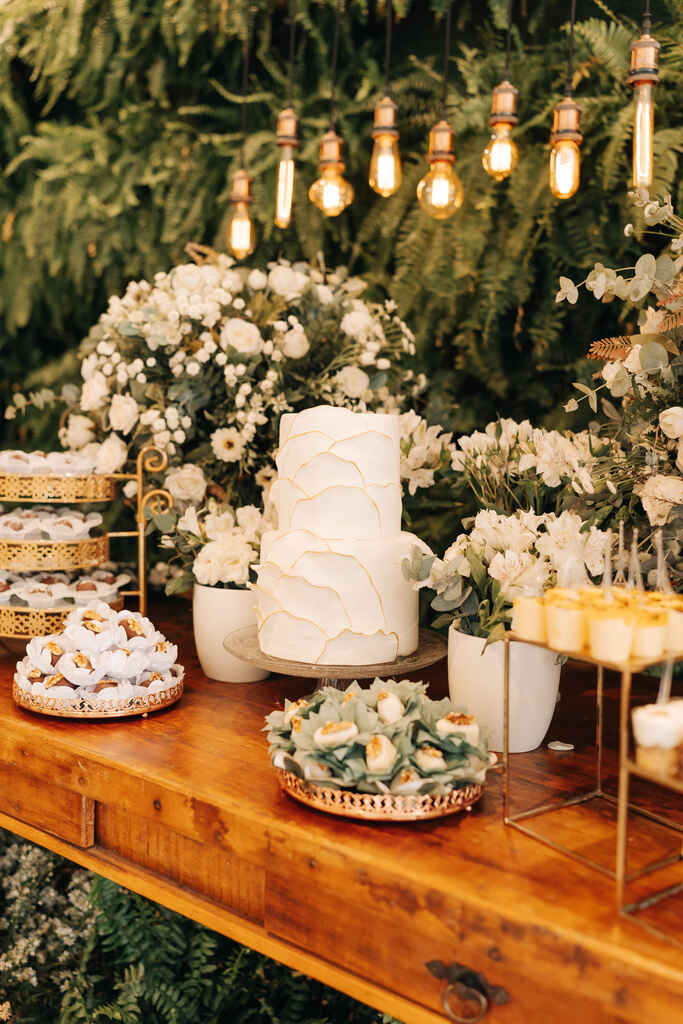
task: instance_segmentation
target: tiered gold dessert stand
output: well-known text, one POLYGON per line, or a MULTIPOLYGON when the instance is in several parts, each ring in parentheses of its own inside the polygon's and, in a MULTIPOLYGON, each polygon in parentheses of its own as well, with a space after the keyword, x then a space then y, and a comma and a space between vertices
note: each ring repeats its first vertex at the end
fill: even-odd
MULTIPOLYGON (((146 526, 150 516, 168 510, 172 505, 172 498, 166 490, 156 488, 144 491, 145 474, 162 472, 167 466, 167 455, 153 446, 147 446, 138 454, 135 473, 102 475, 32 475, 8 474, 0 475, 0 501, 15 504, 30 503, 53 504, 92 504, 109 502, 115 499, 120 481, 135 481, 137 485, 136 512, 136 529, 126 531, 118 531, 74 541, 28 541, 0 540, 0 568, 20 572, 68 571, 93 569, 109 560, 110 540, 114 538, 137 538, 138 588, 120 592, 120 598, 137 597, 141 613, 146 613, 146 526)), ((73 605, 43 609, 0 604, 0 636, 17 640, 59 632, 73 605)))
POLYGON ((683 795, 683 781, 642 770, 631 756, 630 721, 633 676, 655 666, 683 661, 683 651, 669 652, 653 659, 633 658, 625 663, 614 663, 594 658, 587 649, 581 653, 560 651, 543 644, 523 639, 510 632, 505 635, 504 662, 504 823, 615 880, 617 909, 647 929, 670 941, 683 946, 680 936, 658 927, 650 921, 638 918, 638 912, 652 907, 661 900, 683 894, 683 881, 630 903, 625 902, 626 887, 655 872, 683 862, 683 820, 674 820, 669 814, 659 814, 632 801, 628 795, 631 778, 639 778, 683 795), (546 800, 515 814, 511 809, 511 783, 513 759, 509 751, 510 715, 510 642, 528 643, 574 660, 595 666, 597 678, 596 695, 595 776, 586 790, 559 801, 546 800), (602 863, 545 834, 533 825, 541 816, 558 815, 581 804, 593 806, 599 814, 606 805, 616 809, 616 857, 612 864, 602 863), (604 705, 604 670, 612 671, 620 675, 619 760, 618 793, 616 797, 604 789, 603 748, 604 705), (629 819, 636 815, 679 835, 665 854, 628 873, 627 864, 629 819))

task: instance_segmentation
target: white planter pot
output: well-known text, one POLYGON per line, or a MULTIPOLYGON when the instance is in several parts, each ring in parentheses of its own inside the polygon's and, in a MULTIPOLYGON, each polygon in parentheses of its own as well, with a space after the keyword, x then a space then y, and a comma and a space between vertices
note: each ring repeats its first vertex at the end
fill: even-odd
MULTIPOLYGON (((465 708, 489 731, 489 745, 492 750, 503 751, 504 695, 504 641, 497 641, 484 649, 485 639, 464 634, 450 626, 448 646, 448 670, 450 699, 455 706, 465 708)), ((561 668, 555 653, 520 642, 511 642, 510 650, 510 752, 515 753, 533 750, 541 744, 547 732, 556 706, 561 668)))
POLYGON ((268 677, 269 673, 235 657, 225 650, 223 642, 229 634, 240 629, 256 624, 254 593, 250 590, 228 589, 206 586, 195 583, 193 593, 193 620, 195 644, 202 669, 206 676, 216 681, 239 683, 260 681, 268 677))

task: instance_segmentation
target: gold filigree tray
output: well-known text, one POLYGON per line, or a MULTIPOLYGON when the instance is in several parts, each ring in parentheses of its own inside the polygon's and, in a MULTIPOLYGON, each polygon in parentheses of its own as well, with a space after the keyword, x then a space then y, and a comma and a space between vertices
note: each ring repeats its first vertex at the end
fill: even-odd
POLYGON ((12 540, 0 539, 0 566, 6 570, 28 572, 53 571, 65 571, 94 568, 109 560, 109 539, 107 534, 96 537, 87 537, 76 541, 24 540, 12 540))
POLYGON ((314 809, 345 817, 363 820, 394 822, 411 821, 441 817, 469 810, 483 796, 485 785, 478 783, 471 783, 442 795, 418 795, 408 796, 388 794, 368 794, 322 786, 306 781, 283 769, 276 769, 281 787, 288 795, 314 809))
MULTIPOLYGON (((26 606, 0 605, 0 638, 30 639, 36 636, 45 636, 61 632, 67 617, 78 606, 71 604, 51 608, 39 609, 26 606)), ((123 599, 110 603, 110 607, 115 611, 123 609, 123 599)))
POLYGON ((91 474, 71 476, 0 474, 0 501, 21 502, 61 502, 66 503, 103 502, 112 500, 116 497, 117 478, 113 476, 91 474))
POLYGON ((53 698, 29 694, 18 685, 15 678, 13 685, 12 695, 16 704, 23 709, 54 717, 64 717, 78 719, 87 719, 118 718, 144 715, 163 709, 177 702, 182 695, 184 687, 182 680, 166 690, 123 699, 92 702, 82 699, 75 701, 62 698, 53 698))

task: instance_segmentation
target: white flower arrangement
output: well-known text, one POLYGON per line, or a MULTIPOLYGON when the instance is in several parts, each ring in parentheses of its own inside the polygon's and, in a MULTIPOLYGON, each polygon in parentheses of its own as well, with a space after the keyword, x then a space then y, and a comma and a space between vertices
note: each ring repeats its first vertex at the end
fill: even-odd
POLYGON ((503 515, 490 508, 476 514, 472 531, 458 536, 440 560, 415 548, 403 565, 404 576, 418 589, 427 588, 435 592, 431 607, 440 614, 434 625, 438 627, 454 620, 463 632, 488 638, 490 642, 501 638, 510 620, 512 603, 518 596, 538 596, 551 586, 581 586, 602 573, 609 535, 594 527, 588 528, 579 515, 568 511, 538 515, 531 511, 518 511, 511 515, 503 515))
POLYGON ((605 469, 615 455, 618 446, 612 441, 587 431, 572 433, 533 427, 527 419, 521 422, 502 418, 488 424, 485 429, 459 438, 452 454, 451 467, 456 476, 455 484, 457 491, 470 491, 479 508, 495 508, 502 513, 530 507, 538 513, 556 511, 571 500, 570 495, 588 496, 609 487, 609 476, 605 469))
POLYGON ((151 525, 163 531, 161 546, 175 552, 170 564, 173 571, 166 577, 166 593, 171 594, 189 590, 194 581, 202 585, 215 587, 245 589, 255 580, 254 566, 259 560, 261 538, 265 530, 273 527, 268 516, 252 505, 233 508, 210 499, 204 507, 188 506, 180 514, 178 510, 163 513, 152 518, 151 525))
MULTIPOLYGON (((234 501, 259 500, 255 478, 276 449, 280 414, 323 402, 363 410, 394 411, 427 385, 406 366, 415 351, 414 337, 390 301, 383 304, 361 300, 365 282, 349 276, 343 267, 331 272, 307 263, 272 262, 262 270, 237 269, 227 255, 210 253, 200 265, 189 263, 145 281, 130 283, 122 297, 112 296, 107 309, 81 345, 81 388, 63 389, 68 412, 60 437, 62 444, 76 452, 105 439, 97 471, 110 472, 151 442, 167 454, 172 467, 190 463, 224 488, 234 501)), ((21 395, 5 412, 9 419, 32 403, 21 395)))
MULTIPOLYGON (((575 382, 579 397, 569 399, 564 409, 573 413, 584 400, 596 414, 601 400, 606 420, 604 431, 610 431, 621 447, 606 464, 609 490, 619 498, 604 508, 602 518, 605 522, 620 504, 627 510, 626 521, 634 528, 639 528, 646 570, 655 575, 653 531, 662 527, 668 565, 677 583, 683 582, 683 409, 680 405, 683 364, 680 341, 683 313, 683 220, 673 212, 670 196, 661 201, 651 200, 644 189, 632 194, 644 229, 655 228, 656 235, 671 235, 670 251, 642 255, 631 270, 618 272, 597 263, 582 284, 602 303, 617 298, 638 311, 638 332, 593 342, 588 357, 604 361, 596 383, 575 382), (640 500, 644 516, 633 496, 640 500), (647 305, 654 298, 656 306, 647 305)), ((556 301, 577 302, 578 288, 569 279, 563 280, 556 301)), ((633 225, 626 225, 626 235, 633 234, 633 225)))

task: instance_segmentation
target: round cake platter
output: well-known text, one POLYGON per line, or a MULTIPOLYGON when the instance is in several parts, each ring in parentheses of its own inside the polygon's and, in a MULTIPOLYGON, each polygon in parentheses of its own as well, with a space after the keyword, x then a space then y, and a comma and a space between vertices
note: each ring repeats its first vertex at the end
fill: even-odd
POLYGON ((291 676, 318 679, 318 690, 328 686, 344 690, 347 680, 362 679, 387 678, 399 673, 408 673, 428 667, 442 660, 447 654, 447 641, 437 633, 427 628, 420 628, 417 649, 411 654, 399 658, 392 662, 369 665, 324 665, 305 663, 272 657, 263 653, 259 647, 257 626, 250 626, 230 633, 222 642, 228 653, 242 660, 274 673, 291 676))

